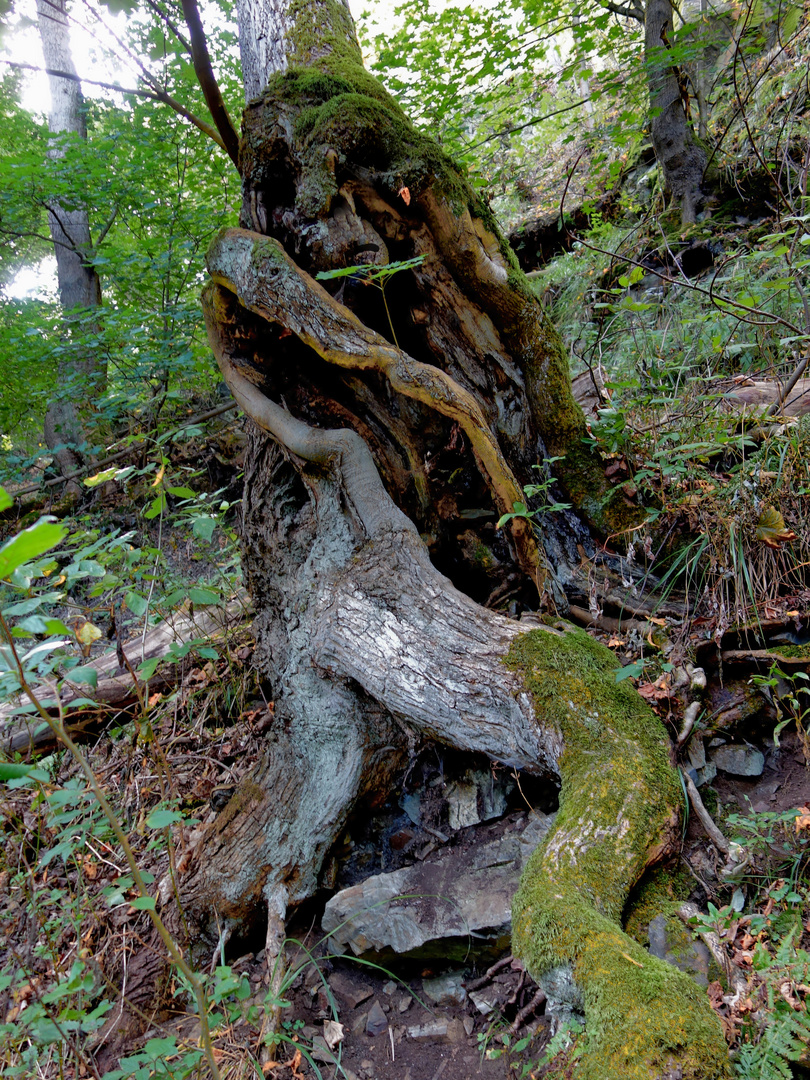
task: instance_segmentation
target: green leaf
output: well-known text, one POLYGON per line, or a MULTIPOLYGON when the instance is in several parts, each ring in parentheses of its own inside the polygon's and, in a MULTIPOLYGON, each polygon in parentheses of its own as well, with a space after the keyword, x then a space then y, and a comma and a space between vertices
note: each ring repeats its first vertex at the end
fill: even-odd
POLYGON ((98 673, 96 669, 90 666, 76 667, 69 674, 70 681, 83 684, 87 684, 95 688, 98 686, 98 673))
POLYGON ((45 516, 33 525, 14 536, 0 547, 0 579, 6 578, 21 565, 31 561, 59 544, 66 534, 67 530, 62 524, 54 524, 56 519, 51 516, 45 516))
POLYGON ((619 683, 629 678, 637 678, 642 674, 644 667, 644 660, 639 660, 625 666, 616 671, 615 676, 616 683, 619 683))
POLYGON ((219 602, 221 596, 209 589, 195 587, 188 590, 188 598, 196 605, 202 605, 200 606, 215 604, 219 602))
POLYGON ((179 486, 169 486, 166 490, 171 494, 177 497, 187 499, 192 499, 197 497, 197 493, 187 487, 179 486))
POLYGON ((146 824, 153 829, 161 829, 175 823, 183 821, 183 815, 176 811, 163 809, 161 810, 156 810, 149 815, 146 820, 146 824))
POLYGON ((0 781, 5 782, 10 780, 25 779, 33 779, 42 781, 46 781, 50 778, 47 772, 31 764, 0 762, 0 781))
POLYGON ((137 617, 141 617, 146 613, 148 606, 148 601, 141 595, 130 590, 126 595, 125 600, 126 605, 137 617))
POLYGON ((153 501, 148 509, 144 513, 144 517, 149 520, 156 518, 165 510, 167 505, 165 492, 161 492, 153 501))
POLYGON ((151 678, 158 666, 161 660, 161 657, 153 657, 144 661, 137 670, 138 676, 145 681, 151 678))
POLYGON ((0 512, 1 512, 9 508, 12 504, 12 500, 3 487, 0 487, 0 512))
POLYGON ((131 906, 137 910, 155 910, 156 906, 155 898, 146 896, 141 896, 131 902, 131 906))

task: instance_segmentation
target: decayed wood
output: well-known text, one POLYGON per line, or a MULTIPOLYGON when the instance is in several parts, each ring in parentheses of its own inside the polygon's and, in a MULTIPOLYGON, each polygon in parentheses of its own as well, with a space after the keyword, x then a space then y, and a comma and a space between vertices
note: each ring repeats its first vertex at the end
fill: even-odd
MULTIPOLYGON (((197 638, 223 640, 236 623, 245 619, 251 613, 248 595, 242 591, 225 605, 199 608, 192 615, 181 611, 162 621, 144 636, 124 645, 123 650, 133 672, 146 660, 167 655, 170 643, 182 644, 197 638)), ((96 671, 99 681, 95 689, 86 683, 70 684, 69 675, 59 694, 59 705, 54 701, 52 684, 39 685, 33 688, 39 699, 48 709, 65 708, 77 698, 87 698, 103 706, 120 708, 137 699, 139 693, 165 688, 179 677, 180 665, 173 665, 158 669, 150 681, 135 680, 126 666, 119 663, 116 650, 111 650, 84 665, 96 671)), ((9 753, 47 744, 53 741, 52 730, 35 716, 12 716, 19 705, 7 702, 0 706, 0 748, 9 753)))
MULTIPOLYGON (((413 398, 458 422, 471 444, 501 513, 509 513, 524 496, 474 396, 440 368, 415 360, 370 329, 307 274, 299 269, 276 240, 239 229, 228 229, 221 232, 208 250, 207 265, 214 282, 234 292, 243 306, 291 332, 329 362, 342 367, 379 370, 397 392, 413 398)), ((517 517, 510 523, 525 572, 533 577, 540 562, 530 523, 517 517)), ((486 257, 487 267, 493 261, 486 257)))

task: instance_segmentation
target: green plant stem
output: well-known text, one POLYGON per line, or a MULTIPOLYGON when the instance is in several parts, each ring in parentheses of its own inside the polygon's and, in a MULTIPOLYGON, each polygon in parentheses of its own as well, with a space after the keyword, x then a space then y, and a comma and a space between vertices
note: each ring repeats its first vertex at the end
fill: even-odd
MULTIPOLYGON (((65 729, 60 710, 57 718, 52 717, 43 706, 28 683, 20 658, 4 617, 0 613, 0 626, 13 655, 21 687, 42 719, 48 724, 58 741, 65 746, 79 766, 102 811, 122 849, 134 881, 142 898, 153 899, 148 892, 129 841, 116 815, 103 792, 92 769, 77 745, 65 729)), ((203 1049, 213 1080, 222 1080, 214 1054, 208 1019, 209 1003, 202 983, 185 959, 180 948, 174 940, 165 924, 154 908, 146 908, 147 913, 165 946, 172 961, 189 982, 195 997, 201 1028, 201 1038, 203 1049)), ((59 702, 58 692, 55 699, 59 702)))

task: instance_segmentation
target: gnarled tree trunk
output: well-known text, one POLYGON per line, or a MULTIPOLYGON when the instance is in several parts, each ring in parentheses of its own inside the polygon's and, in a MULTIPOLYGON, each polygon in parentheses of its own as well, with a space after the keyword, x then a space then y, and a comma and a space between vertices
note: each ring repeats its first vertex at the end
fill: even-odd
POLYGON ((212 943, 224 919, 226 932, 266 918, 269 943, 277 949, 287 908, 313 894, 324 857, 360 798, 384 788, 415 742, 427 738, 482 753, 519 769, 562 777, 561 814, 524 880, 515 908, 515 943, 535 975, 570 967, 583 994, 590 1029, 582 1077, 721 1077, 727 1069, 722 1033, 705 1000, 688 977, 650 957, 622 933, 619 919, 629 888, 674 841, 680 791, 664 729, 634 690, 614 682, 612 655, 563 623, 533 631, 480 603, 546 586, 561 599, 588 533, 572 514, 544 527, 542 554, 521 519, 508 536, 493 528, 546 456, 567 455, 556 467, 565 489, 584 514, 599 517, 605 485, 601 466, 581 442, 585 423, 571 396, 566 357, 485 206, 456 168, 363 70, 348 10, 340 0, 289 1, 263 7, 260 47, 251 42, 252 7, 239 15, 249 81, 259 86, 256 63, 280 67, 245 111, 240 161, 245 188, 241 228, 222 232, 210 248, 204 308, 210 339, 225 379, 254 424, 245 475, 244 564, 258 616, 256 662, 274 689, 276 719, 264 759, 180 865, 184 913, 212 943), (407 260, 409 267, 369 285, 360 270, 321 287, 314 273, 362 264, 376 271, 407 260))

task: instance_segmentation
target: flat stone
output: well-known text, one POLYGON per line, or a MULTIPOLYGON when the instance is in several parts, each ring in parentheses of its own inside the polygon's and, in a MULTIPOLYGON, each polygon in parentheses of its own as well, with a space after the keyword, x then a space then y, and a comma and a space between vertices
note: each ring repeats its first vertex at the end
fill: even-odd
POLYGON ((373 995, 373 989, 366 985, 357 983, 344 972, 336 971, 331 974, 327 980, 332 991, 349 1004, 352 1009, 356 1008, 373 995))
POLYGON ((469 996, 479 1013, 485 1016, 493 1012, 501 1003, 501 998, 506 995, 499 994, 499 987, 495 986, 490 986, 480 990, 470 992, 469 996))
POLYGON ((447 1041, 449 1032, 449 1021, 445 1020, 435 1020, 424 1024, 414 1025, 407 1028, 407 1033, 410 1038, 417 1040, 424 1040, 447 1041))
POLYGON ((379 957, 397 954, 426 959, 440 957, 447 961, 464 962, 471 953, 494 955, 508 946, 511 929, 511 904, 524 864, 552 826, 553 816, 534 812, 520 832, 516 829, 495 840, 484 842, 465 851, 450 850, 426 862, 374 876, 334 895, 326 905, 322 925, 336 951, 350 950, 356 955, 371 953, 379 957))
POLYGON ((375 1000, 369 1011, 366 1021, 366 1033, 370 1036, 374 1037, 386 1031, 388 1027, 388 1020, 378 1000, 375 1000))
POLYGON ((761 751, 747 744, 731 744, 718 747, 710 751, 710 758, 717 768, 732 775, 744 777, 755 777, 761 775, 764 769, 764 756, 761 751))
POLYGON ((399 1000, 398 1010, 400 1014, 405 1013, 409 1009, 411 1005, 413 1000, 410 995, 405 995, 399 1000))
POLYGON ((422 985, 425 996, 438 1005, 455 1004, 461 1004, 467 997, 466 989, 462 986, 463 972, 449 973, 436 977, 423 979, 422 985))

